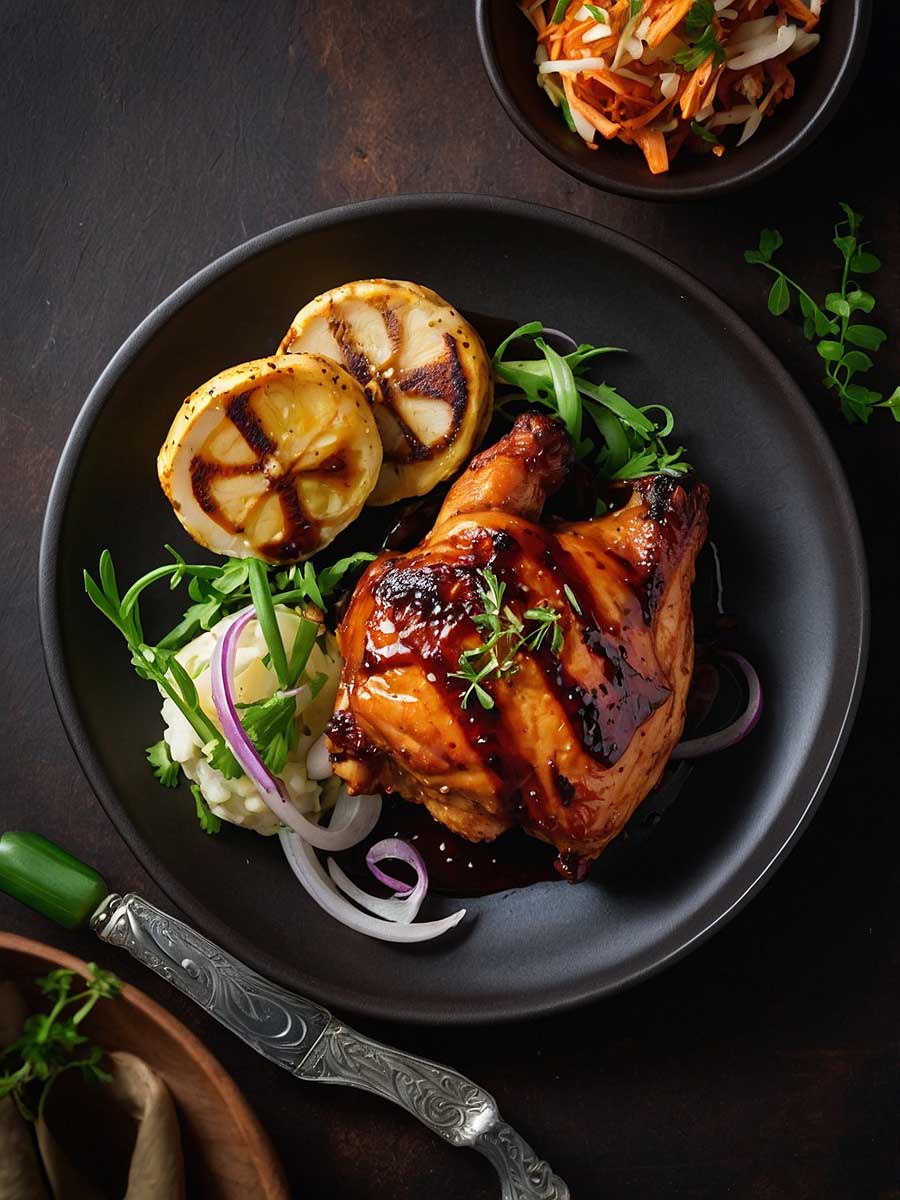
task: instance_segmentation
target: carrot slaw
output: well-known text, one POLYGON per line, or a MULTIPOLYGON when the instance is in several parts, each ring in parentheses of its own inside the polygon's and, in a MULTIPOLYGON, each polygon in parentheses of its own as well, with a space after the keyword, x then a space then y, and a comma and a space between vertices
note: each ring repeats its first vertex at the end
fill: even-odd
POLYGON ((782 102, 794 96, 795 80, 790 66, 819 43, 817 28, 824 0, 600 0, 594 5, 575 0, 522 0, 519 6, 536 31, 538 82, 568 124, 595 151, 598 137, 639 147, 652 174, 665 173, 683 146, 721 156, 727 151, 721 131, 735 129, 728 141, 739 146, 747 142, 782 102))

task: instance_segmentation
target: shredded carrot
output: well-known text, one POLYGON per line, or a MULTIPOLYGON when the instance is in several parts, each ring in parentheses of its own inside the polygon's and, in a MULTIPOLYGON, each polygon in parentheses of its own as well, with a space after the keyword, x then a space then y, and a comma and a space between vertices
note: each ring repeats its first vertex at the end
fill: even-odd
POLYGON ((651 95, 650 87, 629 79, 609 70, 592 70, 582 72, 583 77, 587 80, 591 80, 602 83, 611 91, 618 95, 633 97, 637 99, 648 99, 651 95))
POLYGON ((802 0, 778 0, 783 11, 803 24, 804 30, 808 32, 813 30, 818 23, 819 19, 802 0))
POLYGON ((650 7, 660 14, 653 18, 645 39, 650 46, 655 48, 661 44, 665 39, 687 15, 692 6, 693 0, 676 0, 670 3, 651 3, 650 7))
POLYGON ((664 98, 660 102, 639 116, 631 118, 622 122, 624 128, 632 130, 641 128, 653 121, 668 107, 673 103, 673 100, 664 98))
POLYGON ((680 97, 679 104, 683 118, 688 121, 702 108, 701 101, 703 90, 707 85, 713 69, 713 58, 711 54, 702 65, 693 72, 680 97))
POLYGON ((668 170, 669 162, 665 138, 661 131, 638 129, 633 131, 633 138, 643 152, 649 168, 652 174, 661 174, 668 170))
POLYGON ((603 13, 570 0, 556 21, 557 0, 518 0, 550 62, 567 60, 567 68, 537 75, 556 105, 560 103, 560 87, 586 145, 597 150, 596 135, 639 147, 654 175, 667 170, 687 141, 690 152, 710 151, 719 158, 738 137, 747 118, 738 111, 714 128, 716 139, 706 136, 708 117, 751 105, 767 115, 795 93, 795 78, 788 64, 814 47, 819 35, 805 36, 821 22, 803 0, 735 0, 731 7, 696 6, 696 0, 642 0, 639 10, 634 0, 596 0, 603 13), (773 18, 744 35, 739 51, 751 50, 760 61, 748 68, 734 70, 725 57, 730 42, 747 23, 766 15, 773 18), (775 56, 775 33, 789 22, 805 31, 790 48, 775 56), (593 65, 574 69, 580 59, 593 59, 593 65))
POLYGON ((569 77, 564 76, 564 88, 567 100, 572 110, 576 111, 598 130, 605 139, 609 140, 617 136, 619 128, 617 124, 609 120, 598 110, 578 96, 569 77))

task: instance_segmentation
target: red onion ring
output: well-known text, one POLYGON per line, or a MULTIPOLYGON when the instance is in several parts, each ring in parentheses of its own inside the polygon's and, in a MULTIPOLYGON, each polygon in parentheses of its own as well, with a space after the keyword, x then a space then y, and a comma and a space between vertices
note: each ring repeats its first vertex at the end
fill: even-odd
POLYGON ((724 652, 721 657, 734 661, 743 675, 748 688, 748 702, 743 712, 729 725, 714 733, 678 742, 671 755, 672 760, 697 758, 729 748, 739 743, 752 731, 761 716, 763 704, 760 680, 753 666, 741 655, 734 652, 724 652))
POLYGON ((428 885, 428 876, 425 862, 418 850, 409 843, 397 838, 389 838, 378 842, 369 849, 366 856, 367 866, 377 880, 394 891, 395 895, 406 896, 417 890, 424 879, 424 890, 428 885), (416 871, 417 883, 412 885, 396 878, 381 870, 378 864, 385 859, 392 859, 406 863, 416 871))
POLYGON ((445 918, 429 922, 409 923, 383 919, 361 911, 340 892, 324 870, 316 855, 314 848, 294 832, 283 828, 278 835, 290 867, 303 887, 321 908, 338 921, 352 930, 383 941, 409 944, 432 940, 457 925, 466 914, 466 909, 461 909, 445 918))
POLYGON ((402 924, 409 924, 416 918, 426 893, 427 885, 417 887, 404 897, 385 898, 372 896, 356 885, 346 874, 335 860, 329 857, 327 861, 328 872, 332 881, 341 892, 365 910, 384 919, 402 924))
MULTIPOLYGON (((268 807, 279 819, 307 841, 323 850, 334 851, 346 849, 356 844, 373 829, 380 815, 382 801, 380 796, 363 796, 349 797, 342 811, 346 823, 324 828, 309 820, 294 807, 282 781, 270 772, 241 724, 232 689, 234 667, 238 642, 243 631, 256 614, 254 606, 250 606, 235 617, 215 646, 211 660, 211 686, 212 698, 223 734, 230 749, 268 807)), ((333 819, 339 815, 336 807, 333 819)))

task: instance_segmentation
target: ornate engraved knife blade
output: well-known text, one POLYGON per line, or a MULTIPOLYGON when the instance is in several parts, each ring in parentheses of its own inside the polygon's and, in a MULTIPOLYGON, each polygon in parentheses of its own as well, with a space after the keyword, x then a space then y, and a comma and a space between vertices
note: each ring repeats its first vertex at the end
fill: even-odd
POLYGON ((172 984, 260 1054, 302 1079, 350 1086, 368 1091, 399 1105, 451 1145, 476 1149, 490 1160, 500 1177, 502 1200, 569 1200, 569 1188, 511 1127, 502 1120, 493 1097, 469 1079, 447 1067, 405 1053, 358 1034, 319 1005, 266 980, 193 929, 134 894, 108 896, 94 914, 90 924, 102 941, 126 949, 133 957, 172 984))

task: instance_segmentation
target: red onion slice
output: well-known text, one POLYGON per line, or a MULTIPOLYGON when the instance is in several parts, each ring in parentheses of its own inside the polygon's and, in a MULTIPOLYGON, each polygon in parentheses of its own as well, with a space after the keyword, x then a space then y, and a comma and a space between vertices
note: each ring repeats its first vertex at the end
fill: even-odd
POLYGON ((337 890, 320 863, 312 846, 294 832, 284 829, 278 835, 290 867, 306 891, 324 911, 349 928, 378 940, 410 944, 434 939, 458 924, 467 913, 462 909, 445 918, 439 920, 409 924, 385 920, 361 911, 337 890))
POLYGON ((226 742, 237 760, 271 811, 285 824, 309 842, 323 850, 338 851, 354 846, 373 829, 380 815, 382 801, 380 796, 342 796, 335 808, 330 827, 324 828, 311 821, 298 811, 291 802, 283 783, 268 770, 254 745, 241 724, 232 689, 233 673, 238 642, 243 631, 256 614, 251 606, 237 615, 216 645, 211 658, 211 689, 213 701, 226 742))
POLYGON ((762 691, 759 678, 754 668, 742 655, 732 652, 726 652, 721 656, 735 663, 745 678, 748 691, 748 701, 744 710, 736 720, 717 732, 680 742, 671 753, 672 760, 697 758, 732 747, 744 739, 756 725, 762 712, 762 691))
POLYGON ((406 897, 381 898, 370 895, 352 881, 334 859, 329 857, 327 861, 328 872, 334 885, 349 898, 367 911, 384 919, 402 924, 410 924, 417 916, 426 892, 426 887, 417 888, 406 897))
POLYGON ((366 856, 367 866, 377 880, 394 891, 395 895, 406 896, 418 889, 424 882, 424 891, 428 888, 428 877, 426 865, 420 853, 409 843, 397 838, 388 838, 378 842, 369 849, 366 856), (378 864, 387 859, 405 862, 415 870, 417 877, 416 885, 412 885, 396 878, 381 870, 378 864))

